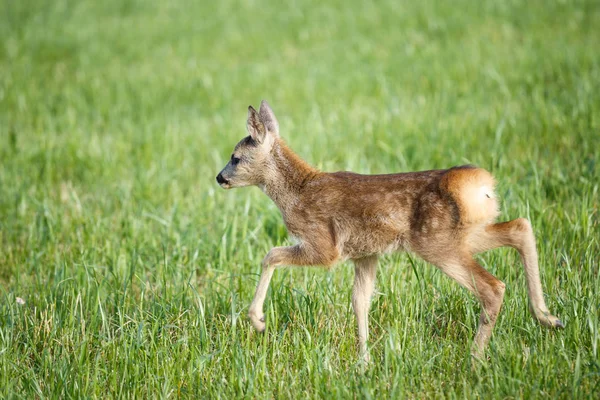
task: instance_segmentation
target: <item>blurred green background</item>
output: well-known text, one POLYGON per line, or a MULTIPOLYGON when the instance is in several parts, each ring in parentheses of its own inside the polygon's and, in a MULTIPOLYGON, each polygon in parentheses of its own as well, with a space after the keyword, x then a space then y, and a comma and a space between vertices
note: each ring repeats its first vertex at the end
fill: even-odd
POLYGON ((600 389, 599 335, 598 200, 600 109, 600 4, 596 1, 310 1, 88 1, 0 0, 0 331, 0 397, 396 397, 595 397, 600 389), (443 168, 470 162, 491 170, 498 179, 504 219, 522 216, 532 219, 538 240, 542 273, 549 307, 568 324, 563 332, 541 329, 528 315, 524 278, 517 255, 504 249, 482 257, 482 263, 509 286, 486 365, 471 369, 468 351, 480 309, 473 298, 431 266, 402 254, 382 258, 371 317, 373 365, 362 373, 357 367, 354 319, 349 305, 352 269, 346 264, 329 273, 315 268, 277 271, 267 302, 268 333, 256 336, 245 317, 265 252, 288 239, 277 208, 256 188, 223 192, 213 180, 245 132, 246 107, 268 99, 279 119, 282 135, 303 158, 322 169, 377 173, 443 168))

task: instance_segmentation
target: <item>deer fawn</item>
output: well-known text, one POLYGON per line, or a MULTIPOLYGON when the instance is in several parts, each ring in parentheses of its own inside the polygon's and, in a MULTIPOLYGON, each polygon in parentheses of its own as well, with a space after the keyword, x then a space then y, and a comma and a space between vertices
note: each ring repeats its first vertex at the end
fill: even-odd
POLYGON ((494 190, 495 180, 486 170, 467 165, 441 170, 381 175, 362 175, 349 172, 326 173, 314 169, 296 155, 279 136, 279 124, 270 106, 263 100, 258 113, 251 105, 248 110, 247 129, 249 134, 236 145, 230 160, 216 178, 221 187, 228 188, 256 185, 273 200, 280 210, 289 233, 299 240, 297 245, 272 248, 262 262, 262 272, 248 315, 255 329, 261 332, 265 330, 263 305, 271 278, 275 269, 281 266, 331 266, 350 258, 356 266, 352 302, 357 321, 360 353, 363 361, 370 361, 367 347, 368 329, 368 312, 374 287, 378 254, 404 250, 415 253, 436 266, 476 296, 482 307, 478 330, 473 342, 473 355, 480 356, 489 340, 503 300, 505 284, 487 271, 473 258, 475 254, 503 246, 514 247, 520 254, 525 268, 531 312, 541 324, 551 327, 563 327, 562 322, 550 313, 544 301, 539 272, 535 240, 530 222, 522 218, 500 223, 493 223, 499 212, 494 190))

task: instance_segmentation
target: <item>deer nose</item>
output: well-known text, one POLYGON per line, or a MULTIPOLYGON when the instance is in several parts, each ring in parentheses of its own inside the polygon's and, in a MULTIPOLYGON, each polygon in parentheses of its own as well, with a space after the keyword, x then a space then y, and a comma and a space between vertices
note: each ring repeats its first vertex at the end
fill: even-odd
POLYGON ((224 184, 229 182, 223 177, 221 173, 219 173, 216 178, 216 181, 220 184, 224 184))

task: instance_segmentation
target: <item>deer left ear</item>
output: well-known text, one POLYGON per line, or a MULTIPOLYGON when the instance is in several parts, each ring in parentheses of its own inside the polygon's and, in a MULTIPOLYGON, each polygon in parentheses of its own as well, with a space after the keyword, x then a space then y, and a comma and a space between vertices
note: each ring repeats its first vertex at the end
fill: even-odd
POLYGON ((252 106, 248 106, 248 111, 247 128, 248 132, 254 141, 260 144, 262 144, 265 138, 266 132, 265 126, 261 121, 258 113, 252 106))
POLYGON ((277 120, 271 108, 268 103, 264 100, 262 100, 259 111, 260 120, 264 125, 267 131, 277 137, 279 137, 279 125, 277 120))

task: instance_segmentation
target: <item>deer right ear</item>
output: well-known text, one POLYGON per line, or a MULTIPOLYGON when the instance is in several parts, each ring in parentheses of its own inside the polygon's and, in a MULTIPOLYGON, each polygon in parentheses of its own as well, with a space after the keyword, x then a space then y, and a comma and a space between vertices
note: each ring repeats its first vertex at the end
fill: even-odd
POLYGON ((248 109, 247 130, 253 140, 260 144, 262 144, 265 138, 266 132, 265 126, 260 120, 258 112, 251 106, 249 106, 248 109))

